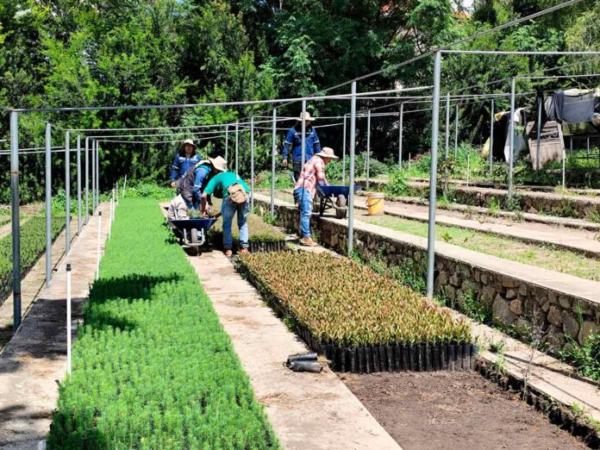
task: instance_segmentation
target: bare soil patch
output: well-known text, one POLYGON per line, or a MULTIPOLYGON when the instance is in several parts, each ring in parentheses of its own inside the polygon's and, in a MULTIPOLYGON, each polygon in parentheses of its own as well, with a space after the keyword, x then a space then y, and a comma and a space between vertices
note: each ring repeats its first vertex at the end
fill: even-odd
POLYGON ((588 447, 569 433, 548 422, 547 418, 518 398, 516 394, 505 391, 476 373, 470 372, 400 373, 379 373, 366 375, 350 374, 340 376, 345 383, 386 430, 405 450, 460 449, 518 449, 523 450, 562 449, 583 449, 588 447))

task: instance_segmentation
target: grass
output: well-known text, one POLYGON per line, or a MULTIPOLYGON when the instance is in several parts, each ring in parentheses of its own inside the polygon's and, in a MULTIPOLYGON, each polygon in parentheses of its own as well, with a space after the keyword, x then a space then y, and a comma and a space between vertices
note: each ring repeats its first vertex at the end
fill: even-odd
MULTIPOLYGON (((582 255, 578 253, 549 246, 545 246, 527 243, 491 234, 442 225, 436 225, 436 232, 437 236, 447 242, 456 245, 475 251, 531 265, 564 273, 591 280, 600 281, 600 260, 582 255)), ((366 216, 363 211, 356 211, 356 217, 363 221, 395 230, 423 237, 427 237, 427 223, 388 216, 366 216)))
POLYGON ((463 320, 454 318, 448 309, 439 307, 421 295, 389 278, 378 274, 371 269, 348 259, 325 254, 317 254, 306 252, 289 252, 257 253, 242 256, 240 260, 242 270, 276 298, 281 307, 302 327, 308 330, 318 340, 344 346, 378 345, 396 343, 471 342, 470 326, 463 320))
POLYGON ((150 199, 122 199, 112 233, 101 264, 101 276, 93 285, 84 313, 85 324, 79 331, 73 354, 73 372, 60 386, 60 394, 48 441, 48 447, 54 449, 99 449, 112 448, 181 449, 278 448, 278 443, 260 405, 256 402, 249 382, 211 304, 181 249, 171 239, 156 202, 150 199))

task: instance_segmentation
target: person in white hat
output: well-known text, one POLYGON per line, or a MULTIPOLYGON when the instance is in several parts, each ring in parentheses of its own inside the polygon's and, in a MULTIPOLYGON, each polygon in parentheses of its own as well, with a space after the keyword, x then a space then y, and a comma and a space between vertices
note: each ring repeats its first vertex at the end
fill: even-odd
POLYGON ((320 142, 316 130, 312 125, 314 119, 307 111, 306 114, 301 113, 294 127, 290 128, 287 134, 282 150, 283 164, 284 168, 288 167, 288 159, 291 155, 292 163, 292 167, 294 175, 294 180, 297 181, 301 171, 303 163, 302 158, 302 122, 304 118, 306 131, 305 146, 305 161, 310 160, 314 154, 318 153, 321 149, 320 142))
POLYGON ((204 189, 210 180, 217 174, 227 170, 227 165, 225 160, 220 155, 215 158, 210 158, 200 161, 194 166, 189 168, 185 175, 179 179, 177 183, 178 191, 189 209, 194 209, 198 210, 200 206, 200 200, 204 189))
POLYGON ((196 146, 192 139, 186 139, 182 144, 174 159, 170 172, 171 186, 175 188, 179 179, 185 175, 189 168, 195 166, 200 160, 200 155, 196 155, 196 146))
POLYGON ((328 163, 338 158, 331 147, 325 147, 313 156, 304 166, 294 188, 294 197, 299 209, 300 220, 300 224, 299 228, 301 237, 300 242, 301 245, 313 247, 317 245, 311 238, 310 220, 313 208, 313 199, 315 195, 317 185, 328 185, 325 175, 325 168, 328 163))

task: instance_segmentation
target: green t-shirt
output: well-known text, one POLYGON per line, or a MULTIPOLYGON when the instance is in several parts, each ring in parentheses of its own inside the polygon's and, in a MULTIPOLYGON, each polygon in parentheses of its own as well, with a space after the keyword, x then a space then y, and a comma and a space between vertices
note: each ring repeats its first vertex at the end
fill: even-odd
POLYGON ((228 195, 228 187, 238 182, 248 194, 251 190, 244 180, 243 180, 233 172, 229 171, 226 172, 222 172, 212 177, 204 189, 203 193, 207 195, 215 195, 216 197, 225 199, 228 195))

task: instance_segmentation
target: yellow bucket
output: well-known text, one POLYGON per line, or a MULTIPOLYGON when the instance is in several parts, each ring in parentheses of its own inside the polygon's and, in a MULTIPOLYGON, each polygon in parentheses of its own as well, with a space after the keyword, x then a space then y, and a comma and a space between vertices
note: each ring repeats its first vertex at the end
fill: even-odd
POLYGON ((367 197, 367 203, 368 215, 382 215, 384 212, 384 194, 380 193, 369 193, 367 197))

